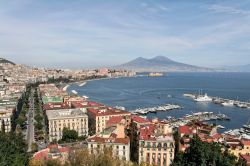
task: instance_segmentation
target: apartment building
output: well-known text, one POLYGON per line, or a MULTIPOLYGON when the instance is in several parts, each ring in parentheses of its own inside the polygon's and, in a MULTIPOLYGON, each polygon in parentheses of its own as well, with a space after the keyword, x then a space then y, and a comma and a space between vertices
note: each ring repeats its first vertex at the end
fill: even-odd
POLYGON ((88 144, 88 148, 91 154, 96 153, 103 151, 104 148, 111 148, 113 156, 118 158, 121 160, 130 161, 130 139, 125 134, 125 125, 123 124, 119 124, 116 126, 112 126, 105 129, 101 132, 87 139, 88 144))
POLYGON ((103 131, 107 126, 107 122, 110 118, 115 117, 119 117, 117 116, 124 117, 126 120, 126 125, 130 124, 131 120, 131 113, 126 111, 121 110, 110 107, 103 107, 99 108, 91 108, 87 109, 87 112, 88 114, 91 127, 91 129, 95 131, 95 133, 99 133, 103 131))
POLYGON ((13 112, 13 108, 2 107, 1 105, 0 110, 0 132, 3 128, 2 124, 3 125, 4 125, 5 132, 10 132, 11 130, 11 117, 13 112))
POLYGON ((63 129, 66 128, 71 129, 69 130, 74 130, 78 132, 78 136, 88 136, 88 117, 84 112, 79 109, 64 109, 60 110, 47 110, 46 113, 48 120, 48 124, 49 140, 51 141, 55 140, 59 140, 62 138, 63 134, 63 129))
POLYGON ((166 166, 170 166, 174 158, 174 152, 175 148, 174 139, 172 133, 167 134, 161 133, 158 130, 156 125, 151 124, 151 125, 144 126, 139 129, 139 134, 140 132, 139 139, 139 163, 145 163, 153 165, 166 166))

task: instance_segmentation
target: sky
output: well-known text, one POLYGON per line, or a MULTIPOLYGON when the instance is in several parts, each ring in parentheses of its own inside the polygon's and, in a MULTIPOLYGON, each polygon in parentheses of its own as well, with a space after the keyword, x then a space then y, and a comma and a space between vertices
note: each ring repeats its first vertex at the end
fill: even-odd
POLYGON ((165 56, 173 60, 194 65, 212 67, 250 64, 250 0, 244 0, 129 0, 0 0, 0 57, 6 58, 20 64, 42 67, 80 68, 112 66, 124 63, 138 57, 151 58, 158 55, 165 56))

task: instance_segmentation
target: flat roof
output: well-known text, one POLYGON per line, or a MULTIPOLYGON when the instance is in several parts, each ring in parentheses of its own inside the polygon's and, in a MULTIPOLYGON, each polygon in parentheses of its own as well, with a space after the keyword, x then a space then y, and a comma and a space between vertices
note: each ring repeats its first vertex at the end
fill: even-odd
POLYGON ((46 111, 46 114, 49 120, 52 119, 64 119, 82 117, 87 117, 87 116, 82 110, 78 109, 63 109, 59 110, 50 110, 46 111))

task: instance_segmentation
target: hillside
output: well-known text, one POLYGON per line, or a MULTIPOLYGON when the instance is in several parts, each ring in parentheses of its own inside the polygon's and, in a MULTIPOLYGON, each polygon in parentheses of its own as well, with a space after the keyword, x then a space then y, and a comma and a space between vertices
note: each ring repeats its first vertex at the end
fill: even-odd
POLYGON ((14 65, 16 64, 12 62, 3 58, 0 58, 0 64, 7 63, 14 65))

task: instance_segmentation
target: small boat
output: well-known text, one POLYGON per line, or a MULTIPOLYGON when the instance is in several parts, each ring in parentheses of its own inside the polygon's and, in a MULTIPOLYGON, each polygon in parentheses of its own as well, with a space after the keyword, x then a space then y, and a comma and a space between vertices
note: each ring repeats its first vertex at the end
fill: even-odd
POLYGON ((81 83, 79 86, 81 87, 85 85, 87 83, 85 82, 81 83))
POLYGON ((74 94, 78 94, 78 92, 74 90, 70 91, 74 94))
POLYGON ((217 125, 217 128, 220 129, 225 129, 225 127, 221 125, 217 125))
POLYGON ((247 124, 242 126, 244 127, 243 128, 247 130, 250 130, 250 119, 249 119, 247 124))

